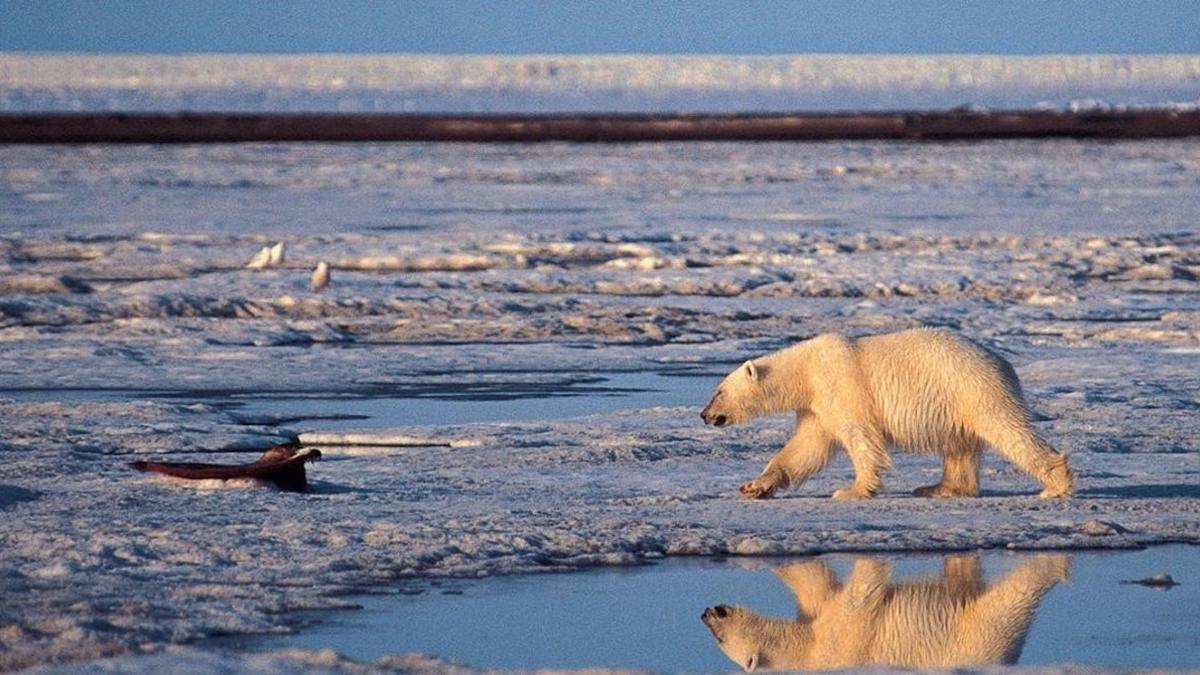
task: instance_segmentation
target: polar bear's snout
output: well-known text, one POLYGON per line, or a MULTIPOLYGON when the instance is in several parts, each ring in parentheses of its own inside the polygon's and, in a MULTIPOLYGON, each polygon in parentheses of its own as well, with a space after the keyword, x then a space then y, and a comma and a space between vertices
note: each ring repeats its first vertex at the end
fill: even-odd
POLYGON ((729 423, 729 418, 727 414, 714 410, 717 406, 718 400, 722 398, 723 391, 719 389, 711 398, 701 412, 701 417, 705 424, 711 424, 720 427, 724 426, 729 423))
POLYGON ((711 412, 713 411, 708 409, 714 406, 710 404, 704 407, 704 410, 700 411, 700 418, 704 420, 704 424, 712 424, 716 426, 725 426, 731 419, 718 412, 711 412))
POLYGON ((707 624, 711 622, 715 619, 726 619, 732 612, 732 608, 727 605, 722 604, 714 607, 707 607, 702 615, 702 620, 707 624))
POLYGON ((701 411, 701 419, 707 424, 711 424, 720 427, 725 426, 728 422, 728 417, 723 414, 710 412, 711 404, 701 411))
POLYGON ((732 616, 733 612, 733 608, 727 605, 722 604, 713 607, 709 607, 705 609, 701 616, 701 620, 710 631, 719 644, 724 642, 724 638, 723 634, 726 627, 724 622, 732 616))

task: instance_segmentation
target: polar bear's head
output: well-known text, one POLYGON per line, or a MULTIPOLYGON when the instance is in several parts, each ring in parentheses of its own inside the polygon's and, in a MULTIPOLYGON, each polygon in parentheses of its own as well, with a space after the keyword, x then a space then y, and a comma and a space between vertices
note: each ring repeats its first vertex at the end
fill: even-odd
POLYGON ((701 413, 702 418, 706 424, 712 424, 719 427, 746 422, 762 413, 760 409, 764 398, 762 388, 763 368, 752 361, 747 361, 724 378, 701 413))
POLYGON ((701 618, 712 634, 718 646, 727 657, 747 672, 763 669, 787 668, 796 666, 808 642, 806 624, 797 620, 767 618, 745 608, 721 604, 705 609, 701 618))
POLYGON ((705 609, 701 618, 712 634, 718 646, 728 658, 748 672, 756 670, 759 664, 759 651, 757 642, 745 629, 745 618, 750 614, 741 608, 722 604, 705 609))

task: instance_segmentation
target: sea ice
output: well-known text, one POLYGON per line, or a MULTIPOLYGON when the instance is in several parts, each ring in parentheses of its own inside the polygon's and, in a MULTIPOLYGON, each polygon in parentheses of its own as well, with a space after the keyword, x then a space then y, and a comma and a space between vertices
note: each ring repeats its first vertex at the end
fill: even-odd
MULTIPOLYGON (((326 654, 234 656, 170 647, 209 636, 290 630, 294 610, 345 607, 344 594, 380 586, 418 587, 431 579, 569 569, 683 555, 758 555, 843 550, 1129 547, 1172 541, 1200 543, 1196 394, 1200 389, 1200 144, 1177 141, 1138 143, 1032 142, 912 146, 883 144, 574 146, 276 145, 151 147, 9 148, 0 156, 0 423, 0 669, 152 651, 107 663, 116 669, 212 668, 349 672, 362 668, 326 654), (880 498, 856 505, 827 499, 851 475, 844 461, 774 501, 741 501, 736 491, 785 440, 791 421, 781 417, 727 431, 703 426, 693 405, 611 406, 591 416, 557 417, 547 392, 566 392, 616 371, 716 380, 731 364, 825 330, 862 334, 922 324, 947 326, 990 344, 1015 363, 1044 436, 1072 456, 1080 487, 1072 501, 1038 501, 1037 486, 999 459, 986 462, 980 499, 935 501, 908 496, 940 471, 933 459, 900 455, 880 498), (195 490, 127 469, 129 459, 249 462, 255 451, 297 436, 327 453, 310 471, 311 494, 251 489, 195 490), (255 413, 255 399, 365 400, 395 398, 394 425, 378 419, 358 430, 313 416, 255 413), (525 406, 508 421, 407 417, 404 401, 447 395, 479 401, 516 400, 525 406), (245 270, 249 255, 284 240, 288 257, 271 269, 245 270), (336 282, 314 294, 308 277, 319 260, 337 270, 336 282), (22 197, 49 192, 65 195, 57 201, 22 197)), ((405 656, 396 667, 435 670, 446 665, 405 656)))

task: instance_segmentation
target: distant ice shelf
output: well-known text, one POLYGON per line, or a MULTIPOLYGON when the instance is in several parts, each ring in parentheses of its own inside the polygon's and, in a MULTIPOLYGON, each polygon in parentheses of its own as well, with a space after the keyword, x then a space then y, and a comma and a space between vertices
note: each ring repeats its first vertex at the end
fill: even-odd
POLYGON ((520 112, 605 110, 615 112, 945 109, 966 105, 999 108, 1071 109, 1116 106, 1196 106, 1200 89, 1200 55, 1128 56, 1097 55, 1055 56, 936 55, 627 56, 227 55, 122 55, 36 54, 0 52, 0 111, 167 111, 520 112))

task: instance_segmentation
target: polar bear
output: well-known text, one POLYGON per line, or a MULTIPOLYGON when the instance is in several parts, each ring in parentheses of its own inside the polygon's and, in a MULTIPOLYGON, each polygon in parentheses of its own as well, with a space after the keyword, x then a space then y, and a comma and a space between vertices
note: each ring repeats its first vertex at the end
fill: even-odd
POLYGON ((701 617, 724 654, 748 672, 758 669, 840 669, 871 664, 915 668, 955 668, 1016 663, 1036 610, 1045 594, 1068 575, 1070 560, 1063 554, 1042 554, 1022 563, 989 588, 982 577, 979 559, 974 555, 945 556, 941 578, 891 583, 889 566, 877 559, 858 558, 843 585, 824 561, 804 562, 774 570, 795 596, 798 610, 797 619, 764 617, 745 608, 723 605, 707 608, 701 617))
POLYGON ((774 353, 745 362, 722 381, 701 413, 704 422, 718 427, 745 422, 762 415, 792 411, 797 414, 793 436, 755 479, 740 486, 741 494, 751 498, 768 498, 781 488, 798 485, 825 466, 837 448, 845 449, 854 468, 854 484, 833 493, 834 499, 866 499, 881 490, 883 473, 890 465, 889 446, 942 455, 943 473, 940 483, 915 490, 916 496, 959 497, 978 496, 978 470, 982 447, 990 446, 1044 486, 1041 498, 1069 497, 1074 485, 1066 456, 1056 453, 1033 429, 1015 371, 1002 357, 970 341, 942 329, 922 328, 855 339, 826 333, 774 353))

